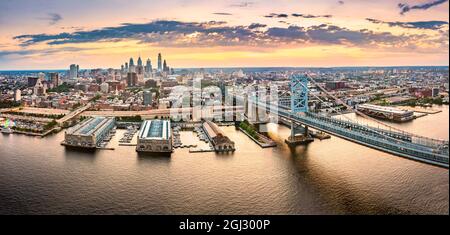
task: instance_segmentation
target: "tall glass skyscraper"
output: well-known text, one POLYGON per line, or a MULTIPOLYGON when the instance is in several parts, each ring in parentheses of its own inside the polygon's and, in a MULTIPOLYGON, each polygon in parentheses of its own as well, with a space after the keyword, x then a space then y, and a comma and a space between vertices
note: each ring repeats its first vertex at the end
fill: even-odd
POLYGON ((70 66, 69 75, 69 79, 76 79, 78 76, 78 70, 79 66, 75 64, 71 64, 70 66))
POLYGON ((158 55, 158 71, 162 71, 162 57, 160 52, 158 55))
POLYGON ((129 63, 130 68, 132 66, 134 66, 134 62, 133 58, 130 58, 129 63))
POLYGON ((149 73, 153 72, 152 71, 152 67, 150 58, 149 60, 148 58, 146 62, 146 66, 145 69, 146 67, 146 72, 149 73))

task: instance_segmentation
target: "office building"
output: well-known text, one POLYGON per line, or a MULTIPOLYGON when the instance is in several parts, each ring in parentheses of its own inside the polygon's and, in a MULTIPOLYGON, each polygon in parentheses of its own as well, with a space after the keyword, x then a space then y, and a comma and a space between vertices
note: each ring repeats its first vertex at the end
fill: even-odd
POLYGON ((162 57, 160 52, 158 55, 158 71, 161 72, 162 70, 162 57))
POLYGON ((145 74, 144 67, 140 56, 138 59, 137 65, 135 71, 137 75, 137 77, 138 83, 142 83, 144 82, 144 78, 145 74))
POLYGON ((129 67, 128 72, 133 72, 131 73, 135 72, 135 67, 133 58, 130 58, 129 63, 129 67))
POLYGON ((130 87, 134 87, 136 86, 138 82, 138 78, 137 73, 133 72, 128 72, 127 75, 127 86, 130 87))
POLYGON ((169 69, 167 65, 166 60, 164 60, 163 65, 163 71, 165 72, 169 72, 169 69))
POLYGON ((54 88, 55 87, 59 86, 59 73, 53 72, 52 71, 49 75, 50 77, 50 81, 54 88))
POLYGON ((149 59, 147 59, 145 69, 146 72, 149 76, 152 72, 152 67, 151 60, 149 59))
POLYGON ((151 106, 152 104, 152 93, 149 91, 147 90, 143 92, 143 105, 147 106, 151 106))
POLYGON ((70 64, 69 73, 69 79, 74 79, 78 78, 78 74, 79 66, 74 64, 72 64, 71 66, 70 64))
POLYGON ((346 88, 346 83, 342 81, 329 81, 328 83, 327 81, 325 86, 327 90, 336 90, 346 88))

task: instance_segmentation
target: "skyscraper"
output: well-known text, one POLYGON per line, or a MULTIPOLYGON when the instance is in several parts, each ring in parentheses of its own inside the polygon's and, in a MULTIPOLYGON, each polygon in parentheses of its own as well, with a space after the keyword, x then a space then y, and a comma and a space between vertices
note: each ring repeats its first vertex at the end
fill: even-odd
POLYGON ((74 64, 71 64, 70 66, 69 75, 69 79, 74 79, 78 78, 78 67, 79 69, 78 65, 74 64))
POLYGON ((138 81, 138 77, 136 73, 134 72, 129 72, 127 75, 127 86, 130 87, 135 87, 137 85, 138 81))
POLYGON ((152 60, 148 59, 147 58, 146 65, 145 69, 146 73, 150 74, 152 72, 152 68, 151 61, 152 60))
POLYGON ((163 65, 163 71, 166 72, 167 70, 167 65, 166 60, 164 60, 163 65))
POLYGON ((51 83, 53 86, 53 87, 57 87, 59 84, 59 73, 53 72, 52 72, 48 75, 50 75, 50 79, 51 83))
POLYGON ((129 68, 128 72, 133 72, 131 73, 135 72, 135 67, 133 58, 130 58, 129 63, 129 68))
POLYGON ((130 58, 129 63, 130 68, 132 66, 134 66, 134 62, 133 58, 130 58))
POLYGON ((143 65, 141 57, 139 57, 137 63, 138 66, 143 66, 143 65))
POLYGON ((161 73, 162 69, 162 57, 160 52, 158 55, 158 71, 160 71, 161 73))

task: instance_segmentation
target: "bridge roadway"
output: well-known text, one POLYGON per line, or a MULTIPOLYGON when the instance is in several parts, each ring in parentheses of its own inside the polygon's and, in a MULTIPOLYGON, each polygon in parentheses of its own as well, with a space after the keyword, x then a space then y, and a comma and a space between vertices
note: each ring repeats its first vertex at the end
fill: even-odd
MULTIPOLYGON (((140 111, 115 111, 111 110, 95 111, 85 111, 91 107, 91 103, 90 103, 73 111, 69 113, 62 118, 57 120, 58 124, 64 123, 69 120, 78 115, 82 114, 85 116, 94 116, 117 117, 132 117, 138 115, 145 117, 164 116, 169 116, 175 113, 182 115, 186 113, 192 113, 193 108, 182 108, 160 109, 156 109, 140 111)), ((222 111, 226 113, 233 112, 238 112, 242 113, 243 107, 239 106, 213 106, 212 108, 213 112, 208 115, 214 115, 214 113, 222 111)), ((211 110, 202 108, 204 109, 199 109, 200 112, 202 112, 201 117, 205 117, 205 112, 209 112, 211 110)))
POLYGON ((91 107, 92 104, 90 103, 87 104, 69 113, 60 119, 57 120, 57 123, 60 124, 61 124, 69 120, 82 113, 86 110, 91 107))
POLYGON ((275 111, 275 114, 300 124, 306 125, 329 134, 337 136, 362 145, 403 157, 447 168, 449 168, 449 148, 448 141, 434 142, 408 135, 404 133, 386 130, 362 125, 348 121, 344 121, 309 112, 294 114, 289 110, 279 106, 274 108, 265 103, 253 101, 258 104, 258 108, 262 108, 270 112, 275 111))
MULTIPOLYGON (((170 116, 172 114, 179 114, 181 115, 185 113, 192 113, 193 107, 187 108, 180 108, 160 109, 156 109, 140 111, 107 111, 109 110, 101 111, 84 111, 83 114, 85 116, 96 116, 117 117, 130 117, 138 115, 142 117, 166 116, 170 116)), ((243 106, 213 106, 213 113, 210 113, 211 116, 214 113, 222 111, 225 112, 238 112, 243 113, 243 106)), ((208 112, 208 109, 201 109, 198 111, 204 112, 208 112)), ((205 113, 201 116, 204 117, 205 113)))

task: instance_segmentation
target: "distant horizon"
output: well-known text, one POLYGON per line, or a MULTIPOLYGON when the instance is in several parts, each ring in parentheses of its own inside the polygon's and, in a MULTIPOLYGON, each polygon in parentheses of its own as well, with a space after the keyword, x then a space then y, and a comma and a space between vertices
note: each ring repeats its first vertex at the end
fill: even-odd
MULTIPOLYGON (((180 70, 187 69, 185 70, 194 69, 257 69, 261 68, 262 69, 267 68, 282 69, 286 68, 287 69, 320 69, 343 68, 386 68, 409 67, 450 67, 450 65, 395 65, 381 66, 375 65, 377 66, 364 65, 366 66, 244 66, 214 67, 182 67, 178 68, 178 67, 172 68, 175 70, 180 70)), ((0 69, 0 72, 7 72, 30 71, 67 71, 70 69, 66 68, 67 69, 10 69, 6 70, 0 69)), ((121 68, 107 67, 101 67, 85 68, 81 67, 80 69, 81 71, 85 70, 102 69, 115 69, 117 70, 121 68)))

